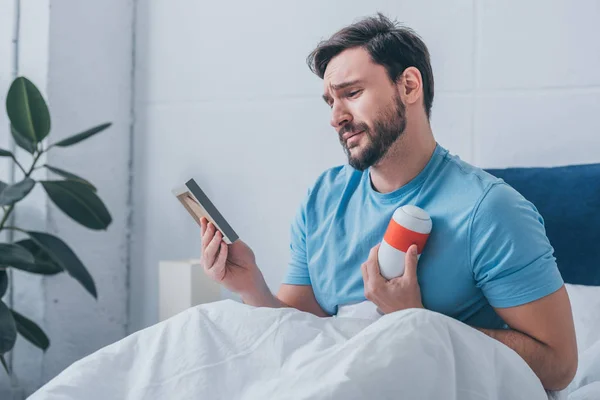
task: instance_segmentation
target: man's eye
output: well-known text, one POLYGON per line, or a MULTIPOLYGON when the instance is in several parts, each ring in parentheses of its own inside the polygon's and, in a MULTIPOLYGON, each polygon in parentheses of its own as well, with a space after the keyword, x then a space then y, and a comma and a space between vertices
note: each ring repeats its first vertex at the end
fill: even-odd
POLYGON ((360 90, 356 90, 348 93, 348 97, 355 97, 362 91, 360 90))

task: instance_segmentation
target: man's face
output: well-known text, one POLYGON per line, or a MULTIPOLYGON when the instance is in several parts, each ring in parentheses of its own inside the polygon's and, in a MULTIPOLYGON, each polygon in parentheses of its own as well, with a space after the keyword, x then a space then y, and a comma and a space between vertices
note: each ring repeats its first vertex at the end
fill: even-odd
POLYGON ((360 48, 353 48, 344 51, 330 61, 324 75, 324 99, 332 109, 331 125, 336 129, 351 166, 361 171, 378 163, 406 128, 406 113, 396 85, 391 82, 384 66, 373 63, 366 49, 360 48))

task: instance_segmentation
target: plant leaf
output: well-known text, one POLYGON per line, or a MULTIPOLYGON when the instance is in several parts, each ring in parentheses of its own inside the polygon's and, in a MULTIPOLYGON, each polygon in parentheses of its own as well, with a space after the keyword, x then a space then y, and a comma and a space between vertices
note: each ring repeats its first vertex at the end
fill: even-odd
POLYGON ((3 354, 0 354, 0 361, 2 364, 7 374, 10 375, 10 371, 9 369, 6 361, 3 354))
POLYGON ((88 185, 95 193, 97 190, 94 185, 93 185, 88 181, 87 180, 69 172, 46 164, 45 167, 56 174, 70 180, 74 180, 88 185))
POLYGON ((27 249, 16 244, 8 243, 0 243, 0 265, 12 265, 12 263, 17 262, 34 263, 34 257, 27 249))
POLYGON ((92 277, 76 255, 67 244, 57 237, 43 232, 28 231, 27 233, 34 242, 58 265, 64 270, 68 272, 72 277, 81 283, 88 292, 97 298, 97 294, 95 284, 92 277))
POLYGON ((45 351, 49 346, 50 342, 47 336, 41 328, 37 324, 20 314, 14 310, 11 310, 16 326, 18 333, 35 346, 45 351))
POLYGON ((79 223, 91 229, 97 230, 106 229, 112 221, 112 217, 102 201, 89 186, 80 182, 68 180, 66 181, 40 181, 52 201, 66 214, 79 223))
POLYGON ((23 149, 33 155, 36 149, 36 145, 29 139, 23 135, 21 134, 11 125, 11 132, 16 144, 23 149))
POLYGON ((17 331, 15 322, 11 312, 4 302, 0 300, 0 354, 5 354, 13 348, 16 341, 16 337, 17 331))
POLYGON ((25 239, 14 243, 25 248, 34 256, 34 263, 13 263, 9 266, 31 273, 46 275, 53 275, 64 272, 60 265, 56 264, 47 253, 42 250, 32 239, 25 239))
POLYGON ((64 147, 70 146, 80 142, 106 129, 112 125, 112 123, 105 123, 89 129, 85 131, 62 140, 54 144, 53 146, 64 147))
POLYGON ((7 272, 5 269, 1 270, 0 271, 0 299, 3 297, 7 290, 8 286, 8 276, 7 272))
POLYGON ((13 157, 13 153, 9 151, 4 149, 0 149, 0 157, 13 157))
POLYGON ((55 275, 64 271, 61 268, 56 266, 56 264, 50 263, 44 263, 36 261, 33 263, 15 263, 11 265, 11 267, 27 272, 35 274, 46 275, 55 275))
POLYGON ((6 100, 6 105, 7 113, 11 122, 15 129, 34 144, 36 144, 44 139, 50 131, 51 124, 50 115, 46 102, 37 87, 25 77, 19 77, 14 80, 9 89, 6 100))
POLYGON ((25 179, 15 184, 10 185, 5 188, 0 194, 0 206, 4 206, 11 205, 21 200, 28 195, 33 188, 36 182, 30 178, 25 178, 25 179))

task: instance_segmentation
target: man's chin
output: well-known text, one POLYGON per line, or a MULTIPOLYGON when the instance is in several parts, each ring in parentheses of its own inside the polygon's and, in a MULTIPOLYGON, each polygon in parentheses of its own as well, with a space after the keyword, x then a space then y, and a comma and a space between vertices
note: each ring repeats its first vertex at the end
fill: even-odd
POLYGON ((354 168, 357 169, 361 170, 360 168, 356 168, 362 165, 362 153, 358 147, 359 146, 355 146, 349 149, 346 146, 344 149, 348 160, 348 164, 354 168))
POLYGON ((375 154, 369 149, 362 149, 362 151, 352 151, 347 152, 348 162, 350 166, 357 170, 362 171, 366 170, 367 168, 371 167, 380 163, 383 156, 382 154, 375 154))
POLYGON ((369 165, 366 165, 362 159, 358 157, 354 157, 350 156, 349 158, 348 156, 348 162, 350 166, 357 170, 362 171, 363 171, 369 167, 369 165))

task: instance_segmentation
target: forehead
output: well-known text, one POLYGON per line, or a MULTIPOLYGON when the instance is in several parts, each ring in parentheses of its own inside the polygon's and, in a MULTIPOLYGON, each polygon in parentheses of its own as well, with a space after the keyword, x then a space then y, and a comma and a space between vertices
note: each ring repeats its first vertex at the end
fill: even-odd
POLYGON ((384 67, 373 62, 367 50, 361 47, 357 47, 345 50, 330 60, 324 74, 324 79, 325 89, 333 85, 349 81, 359 80, 363 81, 368 80, 381 73, 385 74, 386 72, 384 67))

